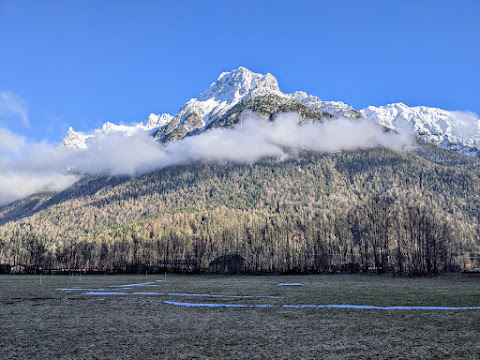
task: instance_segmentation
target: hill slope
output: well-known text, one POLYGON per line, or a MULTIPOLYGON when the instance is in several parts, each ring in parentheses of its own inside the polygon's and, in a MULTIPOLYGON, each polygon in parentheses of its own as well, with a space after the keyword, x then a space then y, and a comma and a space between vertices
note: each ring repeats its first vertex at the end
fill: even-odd
POLYGON ((330 271, 338 264, 355 264, 363 268, 374 267, 402 271, 431 272, 435 258, 435 271, 463 266, 465 254, 478 253, 478 210, 480 206, 480 179, 473 171, 435 164, 411 152, 398 152, 381 148, 344 152, 332 154, 303 153, 300 157, 283 162, 269 158, 251 165, 199 163, 170 167, 135 178, 85 178, 73 188, 43 200, 49 204, 22 216, 12 210, 38 199, 26 200, 4 208, 1 213, 4 225, 0 227, 2 262, 40 263, 46 266, 128 268, 142 266, 156 266, 171 261, 179 266, 180 260, 193 262, 198 269, 206 268, 209 262, 222 254, 239 253, 246 259, 245 269, 249 271, 301 272, 330 271))

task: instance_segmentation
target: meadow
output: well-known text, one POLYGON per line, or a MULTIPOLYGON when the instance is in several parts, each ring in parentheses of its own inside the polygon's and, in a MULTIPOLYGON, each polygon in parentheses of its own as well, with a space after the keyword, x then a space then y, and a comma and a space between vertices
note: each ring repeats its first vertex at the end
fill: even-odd
POLYGON ((406 359, 480 359, 480 309, 463 310, 419 309, 391 309, 319 308, 312 305, 372 305, 380 307, 400 306, 480 307, 480 278, 455 275, 426 278, 412 278, 358 275, 248 276, 194 275, 169 275, 161 275, 4 275, 0 276, 0 359, 224 359, 406 359), (303 285, 278 286, 282 283, 303 285))

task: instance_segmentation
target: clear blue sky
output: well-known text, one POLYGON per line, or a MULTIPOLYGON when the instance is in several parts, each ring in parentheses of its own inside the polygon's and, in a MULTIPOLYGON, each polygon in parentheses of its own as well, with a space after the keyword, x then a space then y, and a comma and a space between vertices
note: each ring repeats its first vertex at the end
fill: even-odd
POLYGON ((70 124, 77 130, 90 130, 107 121, 127 123, 141 121, 150 113, 177 112, 181 105, 204 90, 223 71, 229 71, 241 65, 260 73, 269 72, 276 76, 283 92, 302 90, 326 100, 341 100, 359 109, 369 105, 380 105, 401 101, 411 106, 423 105, 453 110, 469 110, 480 114, 480 0, 432 1, 344 1, 340 0, 330 1, 224 1, 46 1, 0 0, 0 91, 17 97, 28 110, 29 128, 16 116, 4 113, 0 125, 18 133, 52 142, 61 140, 70 124))

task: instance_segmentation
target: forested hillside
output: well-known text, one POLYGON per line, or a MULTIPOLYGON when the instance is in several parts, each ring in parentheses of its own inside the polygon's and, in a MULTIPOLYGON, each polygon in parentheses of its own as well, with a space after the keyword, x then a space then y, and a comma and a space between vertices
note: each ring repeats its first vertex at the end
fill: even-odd
POLYGON ((453 271, 478 266, 479 242, 478 212, 480 208, 479 160, 421 143, 415 151, 403 152, 380 148, 324 154, 305 152, 285 160, 267 159, 253 164, 219 163, 193 163, 168 167, 136 178, 100 177, 86 177, 62 193, 37 195, 0 209, 0 263, 21 264, 31 268, 106 269, 117 271, 204 271, 217 257, 238 254, 244 259, 243 272, 291 272, 382 271, 421 274, 453 271))

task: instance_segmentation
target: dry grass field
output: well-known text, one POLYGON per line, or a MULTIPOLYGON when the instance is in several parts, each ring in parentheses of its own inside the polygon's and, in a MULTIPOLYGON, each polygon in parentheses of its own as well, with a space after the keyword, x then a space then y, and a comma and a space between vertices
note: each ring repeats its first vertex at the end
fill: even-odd
POLYGON ((0 359, 261 359, 480 359, 480 310, 373 310, 330 308, 287 308, 282 305, 315 305, 340 304, 390 306, 433 306, 472 307, 480 306, 480 279, 455 276, 416 279, 353 275, 283 276, 192 276, 168 275, 166 279, 158 275, 139 276, 115 275, 71 276, 5 276, 0 276, 0 359), (165 301, 191 303, 245 305, 249 307, 186 307, 166 304, 165 301), (115 295, 88 295, 88 291, 100 291, 116 293, 115 295), (276 286, 282 283, 303 283, 303 286, 276 286), (198 296, 194 294, 226 295, 222 297, 198 296), (264 308, 258 305, 277 305, 264 308), (136 286, 119 285, 140 284, 136 286))

